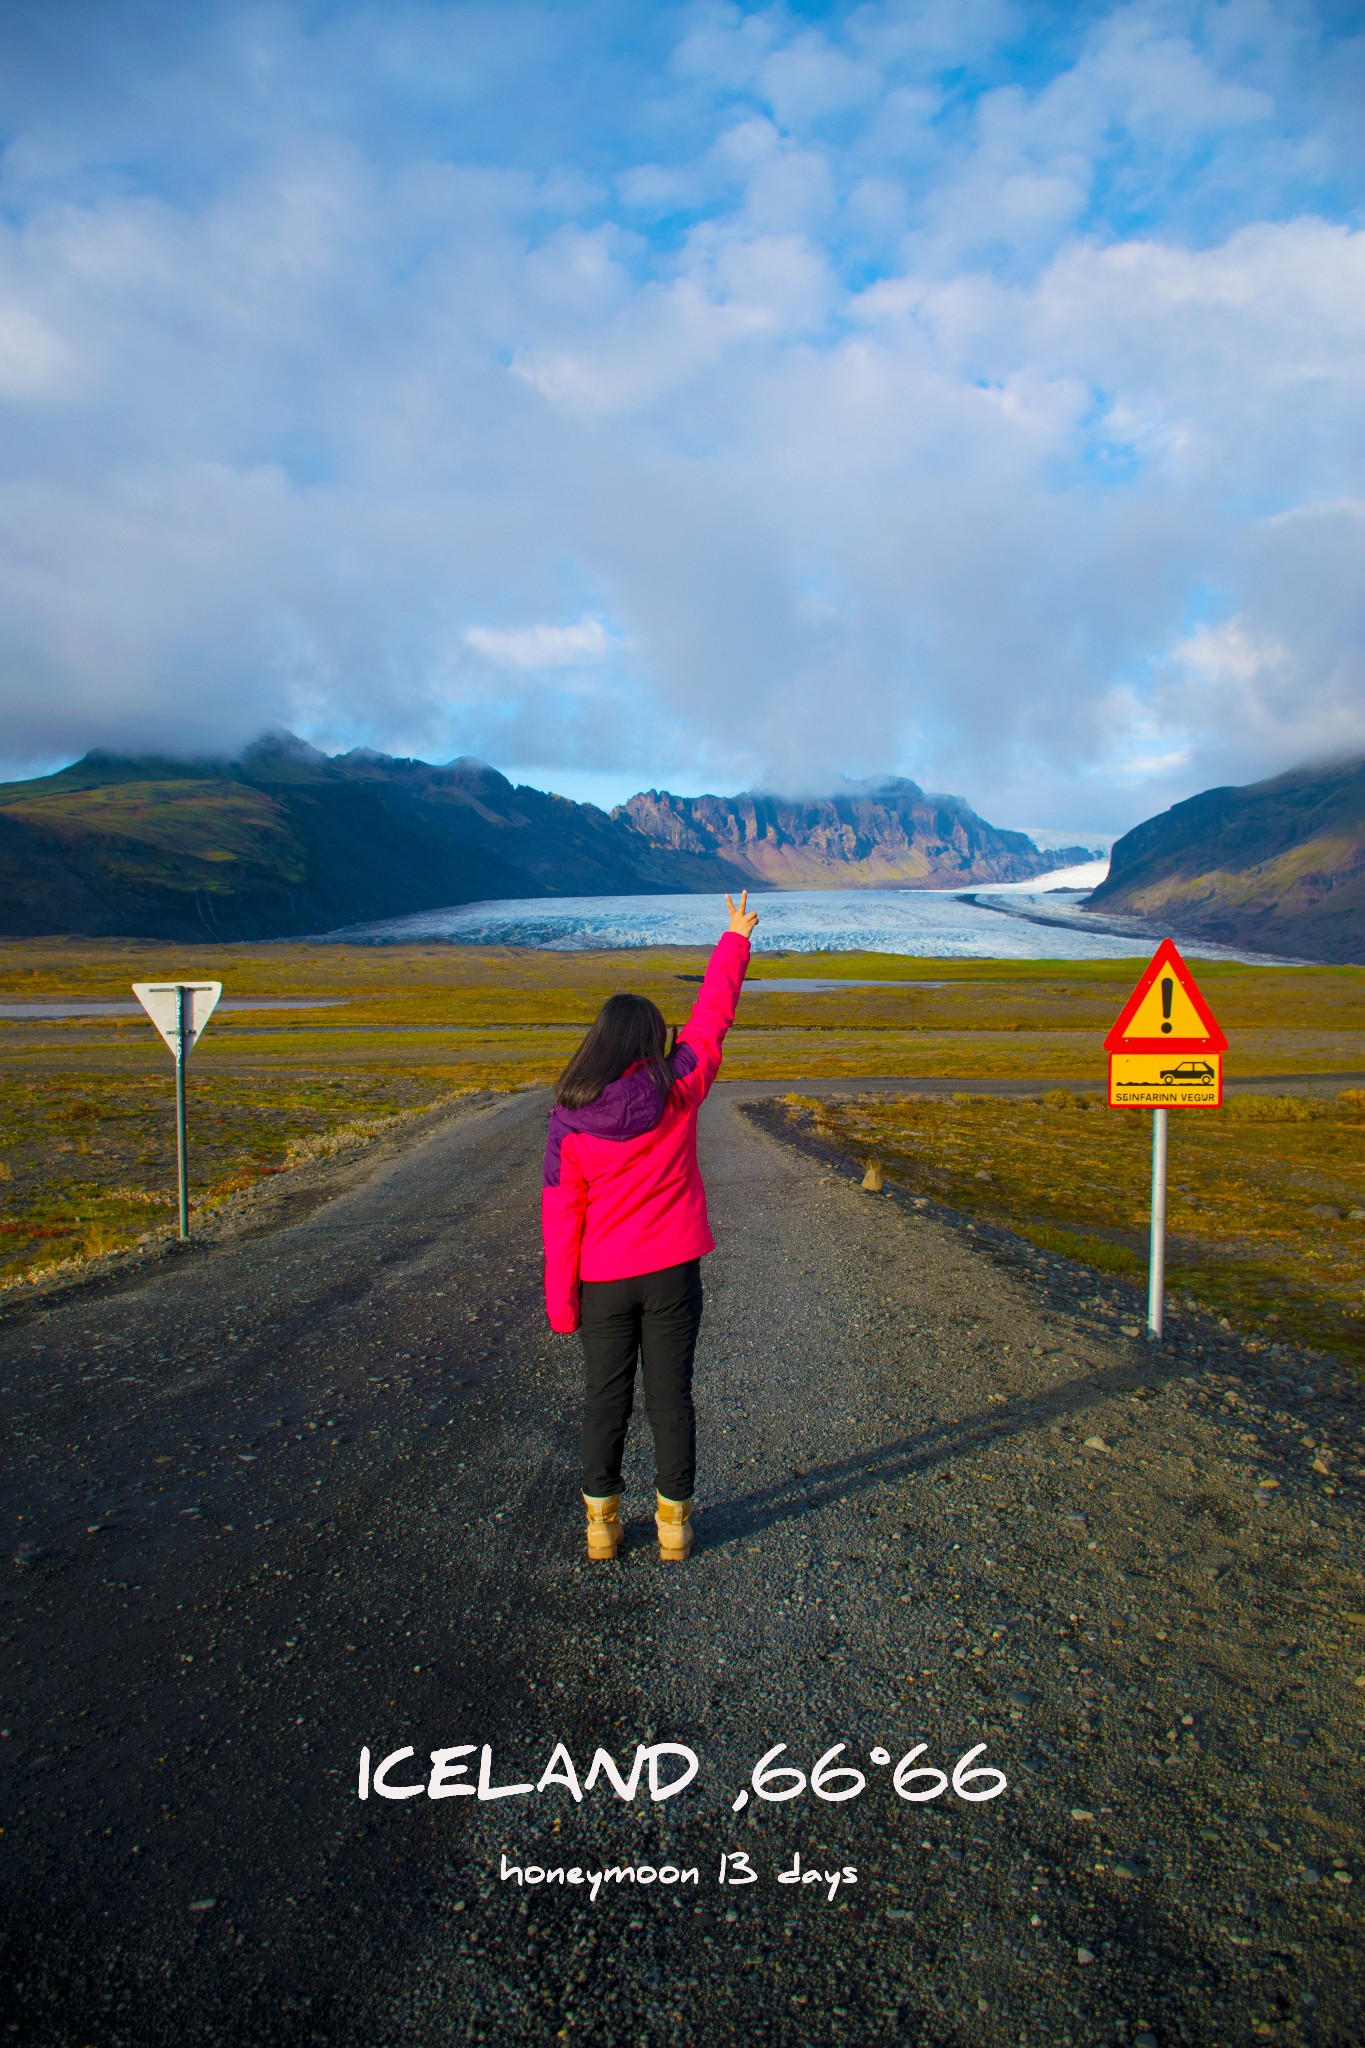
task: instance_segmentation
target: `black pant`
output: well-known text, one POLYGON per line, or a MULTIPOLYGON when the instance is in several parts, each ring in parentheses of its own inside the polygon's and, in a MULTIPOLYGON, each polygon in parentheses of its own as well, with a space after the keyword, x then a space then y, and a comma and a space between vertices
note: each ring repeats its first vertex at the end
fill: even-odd
POLYGON ((703 1303, 699 1258, 652 1273, 614 1281, 581 1284, 581 1331, 586 1365, 582 1491, 591 1497, 608 1497, 622 1492, 622 1457, 633 1404, 637 1353, 642 1361, 645 1404, 655 1443, 657 1489, 667 1500, 691 1500, 695 1474, 695 1418, 692 1394, 692 1368, 703 1303))

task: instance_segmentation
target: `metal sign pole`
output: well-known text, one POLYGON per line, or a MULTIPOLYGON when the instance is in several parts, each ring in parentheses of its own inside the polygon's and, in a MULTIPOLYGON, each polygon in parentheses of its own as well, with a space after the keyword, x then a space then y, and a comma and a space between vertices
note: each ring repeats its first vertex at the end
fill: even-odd
POLYGON ((172 1054, 175 1063, 179 1238, 189 1238, 186 1108, 186 1061, 216 1006, 223 990, 221 982, 192 983, 132 983, 133 992, 172 1054))
POLYGON ((1222 1105, 1222 1058, 1229 1044, 1172 940, 1163 939, 1103 1043, 1109 1056, 1109 1106, 1153 1108, 1153 1133, 1147 1330, 1155 1341, 1163 1337, 1169 1108, 1214 1108, 1222 1105))
POLYGON ((1153 1110, 1153 1137, 1148 1309, 1147 1326, 1152 1336, 1159 1340, 1163 1333, 1166 1206, 1167 1198, 1168 1108, 1160 1107, 1153 1110))
POLYGON ((175 1052, 177 1141, 179 1208, 179 1235, 182 1240, 189 1237, 188 1212, 185 1064, 186 1029, 191 1019, 186 1015, 188 989, 183 984, 176 987, 176 1017, 177 1039, 175 1052))

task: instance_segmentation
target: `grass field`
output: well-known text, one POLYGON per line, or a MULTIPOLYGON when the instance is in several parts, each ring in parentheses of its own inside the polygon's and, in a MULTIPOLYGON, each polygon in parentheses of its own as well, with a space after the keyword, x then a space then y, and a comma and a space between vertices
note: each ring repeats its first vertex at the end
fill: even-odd
MULTIPOLYGON (((1168 1286, 1244 1330, 1310 1345, 1365 1364, 1365 1090, 1353 1088, 1327 1098, 1252 1094, 1230 1097, 1222 1110, 1172 1113, 1169 1143, 1168 1286)), ((1145 1279, 1151 1162, 1151 1118, 1146 1111, 1107 1109, 1104 1098, 1053 1089, 1032 1100, 962 1094, 953 1098, 786 1099, 789 1116, 831 1137, 860 1160, 878 1160, 887 1178, 967 1213, 1007 1224, 1038 1246, 1135 1280, 1145 1279)))
MULTIPOLYGON (((121 998, 137 979, 220 978, 230 998, 328 998, 339 1006, 325 1011, 219 1012, 190 1062, 191 1176, 198 1203, 212 1202, 327 1145, 373 1133, 390 1118, 473 1088, 511 1088, 550 1082, 607 993, 626 986, 653 996, 671 1021, 684 1021, 706 955, 696 948, 581 954, 431 946, 365 948, 296 944, 176 949, 125 942, 35 941, 0 945, 0 1002, 121 998)), ((894 987, 747 995, 726 1050, 729 1077, 791 1080, 866 1075, 1104 1081, 1102 1039, 1143 964, 919 960, 878 954, 756 955, 753 980, 874 977, 894 987)), ((172 1061, 148 1022, 140 1018, 0 1021, 0 1285, 171 1227, 174 1190, 172 1061)), ((1365 1072, 1365 973, 1358 969, 1275 969, 1199 963, 1198 977, 1231 1040, 1227 1075, 1365 1072)), ((1028 1226, 1078 1231, 1096 1259, 1118 1256, 1123 1244, 1097 1251, 1084 1174, 1040 1153, 1009 1193, 1028 1226), (1052 1192, 1040 1207, 1035 1190, 1050 1173, 1052 1192)), ((1144 1118, 1074 1113, 1045 1127, 1082 1133, 1146 1125, 1144 1118)), ((1325 1141, 1326 1121, 1283 1127, 1305 1146, 1325 1141)), ((1215 1163, 1201 1139, 1192 1169, 1195 1198, 1215 1163)), ((1224 1111, 1220 1126, 1262 1143, 1254 1127, 1224 1111)))

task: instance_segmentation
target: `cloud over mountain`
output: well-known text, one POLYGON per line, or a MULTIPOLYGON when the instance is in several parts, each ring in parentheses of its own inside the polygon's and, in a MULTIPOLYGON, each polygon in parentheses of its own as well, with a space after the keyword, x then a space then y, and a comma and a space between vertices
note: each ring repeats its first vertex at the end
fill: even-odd
POLYGON ((723 6, 266 5, 26 0, 0 23, 0 432, 0 672, 10 768, 104 746, 232 748, 266 725, 430 755, 470 751, 549 779, 572 768, 641 783, 810 788, 839 776, 902 771, 1024 823, 1123 824, 1190 790, 1365 742, 1364 235, 1360 230, 1362 40, 1314 5, 1162 0, 1074 9, 986 0, 788 10, 723 6))

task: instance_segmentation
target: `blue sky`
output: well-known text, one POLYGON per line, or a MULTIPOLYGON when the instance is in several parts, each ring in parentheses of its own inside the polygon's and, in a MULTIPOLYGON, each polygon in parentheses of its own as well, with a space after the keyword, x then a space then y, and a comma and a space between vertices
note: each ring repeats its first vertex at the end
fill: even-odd
POLYGON ((437 758, 473 751, 521 778, 609 802, 639 787, 809 789, 892 771, 965 794, 1000 822, 1116 830, 1192 791, 1365 743, 1365 143, 1365 39, 1355 4, 1011 4, 1011 0, 872 0, 856 6, 339 4, 303 6, 10 0, 0 20, 0 655, 7 771, 32 772, 95 746, 220 751, 281 725, 332 749, 360 743, 437 758))

